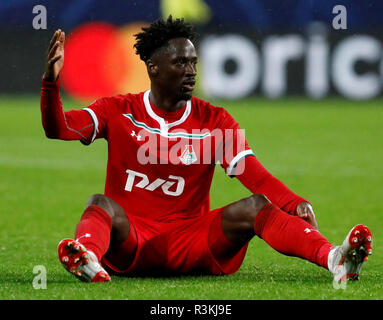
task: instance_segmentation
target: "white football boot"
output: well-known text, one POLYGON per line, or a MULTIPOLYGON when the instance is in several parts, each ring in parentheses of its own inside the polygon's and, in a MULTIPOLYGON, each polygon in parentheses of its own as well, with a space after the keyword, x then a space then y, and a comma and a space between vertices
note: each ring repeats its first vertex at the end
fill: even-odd
POLYGON ((372 236, 370 231, 367 226, 360 224, 352 228, 343 242, 340 246, 333 247, 330 252, 328 258, 328 269, 334 276, 334 282, 338 283, 348 280, 359 280, 359 274, 364 263, 372 253, 372 236))
POLYGON ((71 273, 75 276, 80 280, 86 282, 104 282, 111 281, 111 279, 107 272, 102 267, 99 263, 94 253, 88 250, 80 243, 74 240, 70 239, 65 239, 59 242, 58 249, 58 255, 61 263, 67 271, 71 273))

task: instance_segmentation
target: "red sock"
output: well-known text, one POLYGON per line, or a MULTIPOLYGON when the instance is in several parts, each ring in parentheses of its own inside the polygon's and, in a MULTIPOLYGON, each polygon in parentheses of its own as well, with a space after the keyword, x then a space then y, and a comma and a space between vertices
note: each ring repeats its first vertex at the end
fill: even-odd
POLYGON ((273 248, 281 253, 286 255, 300 257, 325 268, 328 269, 327 260, 329 251, 332 246, 326 238, 325 238, 308 223, 299 217, 289 215, 272 204, 268 203, 259 211, 254 223, 254 229, 255 233, 273 248))
POLYGON ((75 239, 86 247, 86 249, 92 251, 97 257, 100 262, 103 255, 107 252, 110 242, 110 237, 112 226, 112 221, 108 213, 103 210, 103 209, 96 205, 89 205, 85 210, 82 216, 80 221, 77 225, 75 233, 75 239))

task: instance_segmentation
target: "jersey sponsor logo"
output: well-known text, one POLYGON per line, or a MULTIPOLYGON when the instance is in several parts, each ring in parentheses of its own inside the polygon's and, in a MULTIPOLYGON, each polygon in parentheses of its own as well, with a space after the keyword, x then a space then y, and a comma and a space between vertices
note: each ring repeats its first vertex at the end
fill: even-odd
POLYGON ((195 151, 194 153, 193 145, 185 145, 185 149, 184 150, 179 158, 183 164, 188 165, 189 165, 197 161, 198 160, 195 151))
POLYGON ((152 182, 150 182, 148 177, 145 174, 128 169, 126 171, 128 175, 125 187, 125 190, 131 192, 134 186, 135 187, 143 189, 150 191, 153 191, 160 187, 165 194, 173 196, 178 196, 182 194, 184 190, 185 182, 184 178, 177 176, 169 175, 168 180, 163 180, 165 179, 158 178, 152 182), (175 190, 173 186, 177 183, 175 190), (172 188, 172 190, 169 189, 172 188))

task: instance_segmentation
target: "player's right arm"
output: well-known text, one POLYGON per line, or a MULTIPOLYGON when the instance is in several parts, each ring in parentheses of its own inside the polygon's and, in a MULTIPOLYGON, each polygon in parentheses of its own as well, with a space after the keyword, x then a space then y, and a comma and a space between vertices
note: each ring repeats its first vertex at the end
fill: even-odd
POLYGON ((59 29, 55 31, 55 32, 50 42, 46 55, 45 67, 45 71, 43 77, 44 80, 52 82, 58 81, 57 80, 60 72, 64 64, 64 51, 65 37, 65 33, 59 29))
MULTIPOLYGON (((64 112, 59 92, 59 76, 64 64, 64 55, 65 33, 59 29, 56 31, 51 39, 46 55, 45 64, 45 71, 42 78, 41 103, 42 124, 47 137, 52 139, 71 140, 80 140, 86 144, 90 143, 95 137, 98 129, 99 123, 95 123, 94 117, 89 113, 93 110, 75 110, 64 112)), ((95 108, 99 102, 95 102, 95 108)))

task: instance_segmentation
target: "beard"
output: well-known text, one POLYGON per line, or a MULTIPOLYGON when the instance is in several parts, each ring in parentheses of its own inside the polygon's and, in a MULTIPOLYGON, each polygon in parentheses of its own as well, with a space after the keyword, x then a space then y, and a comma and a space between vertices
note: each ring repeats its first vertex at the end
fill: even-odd
POLYGON ((186 101, 191 99, 192 97, 192 91, 184 91, 184 88, 181 88, 181 90, 179 94, 179 98, 182 100, 186 100, 186 101))

